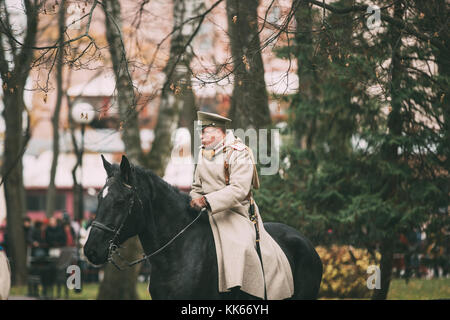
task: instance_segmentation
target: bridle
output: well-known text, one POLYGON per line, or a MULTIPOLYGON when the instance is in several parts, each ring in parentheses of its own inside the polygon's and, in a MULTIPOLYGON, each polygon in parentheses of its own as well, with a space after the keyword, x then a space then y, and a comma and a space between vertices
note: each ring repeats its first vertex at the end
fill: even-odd
POLYGON ((92 222, 91 226, 101 230, 108 233, 112 233, 113 235, 112 239, 109 241, 108 252, 108 257, 107 261, 113 265, 119 270, 123 270, 126 268, 130 268, 137 264, 141 263, 147 260, 161 252, 166 248, 174 241, 183 233, 194 223, 198 220, 202 213, 208 209, 203 208, 195 218, 171 239, 164 245, 155 251, 148 255, 143 254, 142 258, 131 262, 127 261, 124 257, 121 256, 119 251, 120 245, 115 243, 119 236, 128 218, 131 214, 134 205, 136 197, 141 205, 141 209, 143 209, 143 205, 141 200, 136 190, 133 186, 123 183, 123 185, 132 191, 133 195, 130 201, 129 208, 127 214, 123 220, 121 224, 117 229, 111 228, 100 222, 96 221, 92 222), (114 255, 116 255, 125 263, 125 267, 120 267, 114 259, 114 255))

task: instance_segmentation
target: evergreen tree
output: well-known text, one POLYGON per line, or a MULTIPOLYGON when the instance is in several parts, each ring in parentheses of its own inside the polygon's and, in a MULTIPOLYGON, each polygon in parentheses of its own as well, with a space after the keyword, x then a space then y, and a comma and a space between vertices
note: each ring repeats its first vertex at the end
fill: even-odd
MULTIPOLYGON (((273 216, 264 218, 282 219, 299 228, 316 244, 329 242, 350 244, 381 253, 381 290, 374 290, 373 299, 386 299, 389 287, 394 253, 399 235, 415 229, 423 230, 436 219, 442 219, 448 205, 448 117, 447 91, 449 77, 444 71, 449 59, 442 59, 446 46, 436 46, 424 39, 433 37, 447 42, 444 33, 447 11, 437 9, 443 4, 433 3, 394 1, 379 1, 379 7, 389 6, 382 14, 390 16, 391 24, 385 21, 378 29, 368 30, 365 15, 352 11, 343 14, 327 13, 324 22, 321 16, 305 4, 298 14, 295 48, 285 48, 280 55, 295 54, 298 61, 300 89, 297 96, 292 97, 290 126, 292 138, 284 151, 280 176, 263 177, 262 189, 256 196, 262 212, 270 212, 273 216), (408 31, 411 25, 420 27, 420 38, 408 31), (427 68, 438 58, 441 62, 441 68, 427 68)), ((348 8, 352 3, 344 0, 333 4, 335 8, 348 8)))

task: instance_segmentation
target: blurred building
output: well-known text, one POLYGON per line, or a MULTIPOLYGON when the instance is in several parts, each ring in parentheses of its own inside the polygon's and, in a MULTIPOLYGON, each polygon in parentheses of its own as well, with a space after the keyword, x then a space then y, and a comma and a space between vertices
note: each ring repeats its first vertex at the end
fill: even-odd
MULTIPOLYGON (((76 173, 85 189, 85 205, 86 213, 96 210, 96 193, 104 184, 106 176, 102 166, 100 153, 113 162, 118 162, 124 151, 124 147, 119 130, 120 124, 115 96, 115 80, 111 67, 105 34, 104 15, 99 5, 94 12, 89 33, 96 41, 98 48, 92 47, 81 55, 88 44, 87 39, 71 45, 78 45, 80 57, 74 61, 67 61, 64 68, 64 85, 72 104, 87 103, 95 110, 92 121, 87 125, 84 137, 85 144, 82 168, 76 173)), ((140 1, 122 0, 123 33, 138 103, 142 148, 146 151, 150 150, 154 135, 153 131, 157 121, 160 91, 165 79, 163 69, 169 57, 170 37, 161 42, 172 30, 171 1, 150 1, 140 15, 140 1)), ((23 159, 24 169, 24 182, 27 192, 27 202, 29 214, 37 218, 45 216, 45 195, 47 190, 52 156, 52 128, 51 119, 56 101, 55 76, 48 77, 50 65, 33 69, 27 84, 25 102, 30 114, 32 136, 23 159)), ((198 109, 227 114, 233 87, 232 77, 221 78, 213 72, 219 65, 229 62, 230 54, 225 3, 221 3, 207 17, 192 44, 195 55, 191 65, 193 73, 192 86, 198 109)), ((277 96, 295 93, 298 88, 295 59, 290 62, 276 57, 274 47, 285 45, 282 37, 270 43, 269 38, 277 28, 271 26, 282 22, 292 3, 287 0, 278 0, 273 3, 267 17, 267 24, 259 36, 264 47, 262 53, 265 70, 265 79, 270 99, 269 104, 273 119, 277 122, 286 120, 286 106, 277 96)), ((72 170, 76 160, 69 127, 69 101, 64 97, 60 117, 60 152, 56 177, 57 197, 57 212, 66 211, 73 215, 72 170)), ((171 161, 168 165, 164 179, 184 191, 189 191, 194 168, 190 150, 190 133, 184 128, 174 133, 174 148, 171 161)), ((39 23, 48 27, 42 33, 38 43, 48 43, 57 36, 56 16, 58 6, 50 1, 39 23)), ((92 2, 69 1, 67 25, 89 11, 92 2)), ((68 34, 71 38, 84 32, 87 20, 85 19, 69 28, 68 34)), ((263 0, 259 9, 261 24, 267 8, 273 1, 263 0)), ((0 189, 0 222, 5 214, 3 193, 0 189)), ((3 119, 0 117, 0 143, 2 143, 5 129, 3 119)), ((80 125, 75 128, 75 139, 80 143, 81 137, 80 125)), ((215 1, 205 0, 205 8, 209 8, 215 1)), ((3 107, 0 99, 0 112, 3 107)), ((4 148, 0 144, 0 153, 4 148)))

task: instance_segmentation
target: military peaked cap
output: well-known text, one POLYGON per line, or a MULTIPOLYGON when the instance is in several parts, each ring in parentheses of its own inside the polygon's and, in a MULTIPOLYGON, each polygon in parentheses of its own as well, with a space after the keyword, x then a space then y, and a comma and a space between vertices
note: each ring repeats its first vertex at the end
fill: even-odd
POLYGON ((218 127, 227 127, 227 125, 231 123, 231 119, 221 116, 217 114, 213 113, 198 111, 197 113, 198 121, 200 121, 201 128, 209 126, 218 127))

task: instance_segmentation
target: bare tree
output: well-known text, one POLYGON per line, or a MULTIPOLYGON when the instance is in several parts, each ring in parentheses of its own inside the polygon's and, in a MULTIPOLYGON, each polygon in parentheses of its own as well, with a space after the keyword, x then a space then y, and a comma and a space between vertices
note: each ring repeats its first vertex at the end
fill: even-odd
MULTIPOLYGON (((138 113, 136 99, 131 75, 128 66, 128 62, 122 36, 122 26, 121 9, 119 1, 107 1, 103 3, 103 8, 105 13, 106 35, 109 45, 109 51, 116 80, 117 100, 120 115, 122 134, 122 140, 124 141, 125 151, 130 159, 136 164, 142 164, 142 152, 139 131, 138 113)), ((124 300, 122 299, 134 300, 138 299, 136 287, 138 273, 140 269, 139 264, 133 267, 122 271, 118 270, 112 265, 108 264, 105 269, 105 277, 100 286, 97 299, 104 300, 124 300)), ((124 244, 125 249, 124 255, 131 260, 138 258, 138 254, 142 249, 137 237, 133 237, 124 244)))
MULTIPOLYGON (((387 118, 388 135, 392 137, 382 147, 382 157, 388 162, 397 163, 401 162, 401 156, 399 153, 401 143, 391 141, 397 141, 402 137, 403 129, 402 102, 403 98, 400 93, 401 89, 402 74, 405 70, 401 63, 402 29, 392 23, 390 26, 390 34, 389 43, 391 51, 390 82, 390 96, 392 109, 387 118)), ((394 261, 394 246, 395 234, 385 238, 380 245, 381 261, 380 260, 381 278, 381 290, 375 290, 372 299, 379 300, 386 300, 389 289, 394 261)), ((399 183, 397 175, 391 174, 388 179, 386 188, 382 195, 386 201, 391 201, 392 194, 398 194, 399 183)), ((394 2, 394 7, 393 18, 400 21, 404 19, 406 4, 401 0, 394 2)))
POLYGON ((250 127, 259 128, 263 128, 271 125, 270 111, 268 105, 268 98, 264 76, 264 68, 260 48, 260 43, 258 27, 258 18, 257 11, 259 0, 240 1, 236 0, 226 0, 228 26, 228 30, 231 47, 231 51, 234 63, 234 85, 229 116, 233 121, 233 128, 246 128, 250 127))
POLYGON ((165 82, 161 92, 161 99, 159 107, 158 120, 155 130, 155 138, 150 153, 146 162, 149 168, 159 175, 163 177, 165 168, 168 162, 172 149, 172 134, 178 126, 180 119, 180 112, 184 109, 184 113, 189 119, 185 122, 192 122, 195 114, 195 103, 191 85, 191 78, 190 65, 192 58, 192 52, 188 47, 199 30, 206 13, 203 16, 198 14, 204 7, 203 0, 173 0, 173 28, 170 47, 170 56, 164 70, 165 74, 165 82), (198 22, 192 19, 194 17, 200 17, 198 22))
POLYGON ((63 81, 64 49, 65 17, 66 1, 62 0, 59 7, 58 18, 59 39, 58 44, 59 46, 56 55, 56 76, 57 96, 52 118, 53 140, 53 150, 49 184, 47 192, 46 205, 46 213, 47 217, 51 217, 53 215, 55 208, 56 190, 55 181, 56 171, 58 163, 59 151, 59 120, 63 94, 63 81))
POLYGON ((23 128, 23 113, 26 109, 23 98, 24 90, 33 58, 33 46, 36 40, 38 20, 39 1, 24 0, 26 19, 26 29, 22 48, 8 36, 13 33, 8 10, 5 1, 0 1, 0 7, 2 12, 0 28, 0 71, 3 83, 3 95, 4 109, 3 114, 6 126, 4 149, 4 160, 2 170, 2 174, 5 187, 5 195, 7 211, 7 218, 8 252, 13 262, 14 280, 17 285, 25 285, 27 276, 26 259, 26 246, 23 225, 23 218, 26 212, 25 191, 23 181, 23 175, 22 156, 29 138, 29 126, 25 135, 23 128))
MULTIPOLYGON (((299 8, 295 13, 295 18, 297 27, 297 31, 295 37, 295 52, 298 62, 298 67, 297 72, 299 80, 299 92, 293 99, 292 104, 296 104, 303 100, 318 101, 319 97, 319 87, 318 89, 319 76, 314 63, 314 51, 313 36, 312 32, 313 28, 313 10, 311 4, 306 2, 302 2, 299 8)), ((302 117, 296 117, 294 121, 296 122, 295 131, 299 147, 302 143, 302 138, 305 137, 304 147, 311 149, 312 141, 315 131, 316 121, 315 117, 306 120, 306 114, 302 117)))
POLYGON ((76 157, 76 162, 74 166, 71 171, 72 178, 73 184, 73 209, 74 217, 81 218, 83 214, 84 210, 83 195, 83 188, 81 178, 81 176, 78 182, 77 173, 78 168, 82 167, 82 157, 84 146, 84 131, 85 127, 81 125, 81 140, 78 144, 75 134, 75 130, 76 124, 72 116, 73 105, 75 100, 67 95, 67 91, 64 91, 69 111, 68 117, 69 127, 73 149, 76 157))
MULTIPOLYGON (((187 48, 195 33, 195 19, 188 23, 183 23, 203 8, 203 1, 196 0, 190 1, 176 0, 174 4, 173 14, 175 31, 172 35, 170 57, 165 69, 166 79, 162 92, 157 125, 155 132, 155 137, 150 154, 145 157, 142 152, 139 134, 138 109, 131 75, 121 32, 121 25, 120 4, 116 2, 103 3, 106 18, 107 36, 111 58, 116 79, 117 97, 120 113, 124 144, 127 154, 134 163, 144 164, 162 176, 171 153, 171 135, 179 125, 179 112, 184 109, 189 114, 195 111, 194 99, 190 82, 190 63, 192 56, 187 48)), ((137 299, 136 282, 139 266, 123 271, 115 270, 113 266, 107 265, 105 272, 105 278, 99 290, 98 299, 137 299)), ((142 250, 136 237, 127 241, 125 245, 128 258, 136 258, 134 254, 142 250)))

